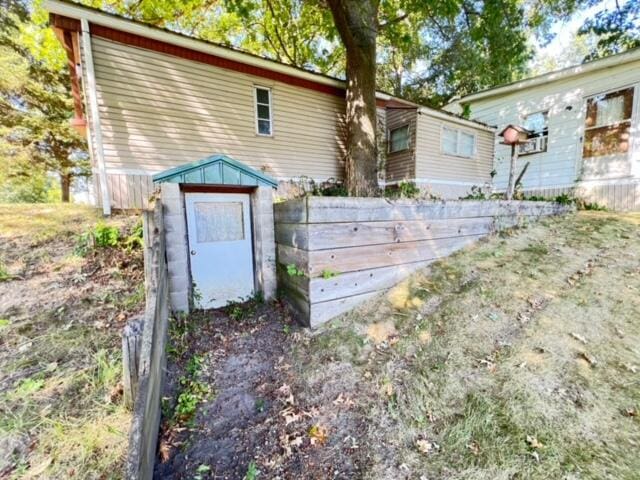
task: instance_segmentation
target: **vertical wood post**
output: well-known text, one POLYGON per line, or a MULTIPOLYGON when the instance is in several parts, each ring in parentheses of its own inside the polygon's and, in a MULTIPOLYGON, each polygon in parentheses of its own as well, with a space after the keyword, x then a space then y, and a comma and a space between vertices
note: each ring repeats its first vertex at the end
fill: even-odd
POLYGON ((516 165, 518 156, 517 145, 512 143, 511 148, 511 158, 509 174, 509 178, 508 185, 506 193, 506 200, 512 200, 513 198, 515 187, 515 177, 516 165))
POLYGON ((123 329, 122 338, 123 380, 123 389, 125 404, 128 409, 132 410, 134 405, 138 390, 139 376, 140 352, 144 322, 144 318, 141 316, 132 318, 123 329))

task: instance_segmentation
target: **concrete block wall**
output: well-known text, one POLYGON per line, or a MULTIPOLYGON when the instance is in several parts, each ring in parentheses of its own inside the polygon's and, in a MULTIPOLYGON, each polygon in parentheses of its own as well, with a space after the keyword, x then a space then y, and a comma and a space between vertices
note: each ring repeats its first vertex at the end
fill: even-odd
POLYGON ((169 293, 171 309, 175 312, 189 312, 189 300, 191 292, 191 286, 186 218, 184 196, 180 189, 179 184, 173 183, 161 183, 161 199, 163 206, 166 251, 169 279, 169 293))

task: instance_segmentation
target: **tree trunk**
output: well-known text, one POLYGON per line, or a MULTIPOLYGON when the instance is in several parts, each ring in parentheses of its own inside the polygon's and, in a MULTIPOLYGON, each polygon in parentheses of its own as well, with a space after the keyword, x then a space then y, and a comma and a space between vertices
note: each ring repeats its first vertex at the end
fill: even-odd
POLYGON ((70 200, 70 196, 71 174, 60 174, 61 199, 63 203, 68 203, 70 200))
POLYGON ((376 51, 378 0, 328 0, 337 29, 346 48, 346 74, 347 78, 346 107, 347 148, 345 162, 345 183, 350 196, 371 196, 376 194, 378 190, 377 174, 376 109, 376 51))

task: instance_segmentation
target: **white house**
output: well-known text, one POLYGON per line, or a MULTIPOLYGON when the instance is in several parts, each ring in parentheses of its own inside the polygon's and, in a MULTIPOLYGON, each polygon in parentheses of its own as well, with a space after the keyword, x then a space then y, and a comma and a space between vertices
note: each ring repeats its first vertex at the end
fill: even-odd
MULTIPOLYGON (((448 110, 459 113, 466 107, 470 112, 470 118, 497 127, 498 131, 508 124, 522 125, 531 131, 529 142, 519 147, 518 173, 529 162, 522 184, 525 193, 550 196, 569 191, 588 200, 619 210, 640 210, 640 48, 627 52, 479 92, 459 99, 447 106, 448 110)), ((494 186, 503 190, 507 185, 510 156, 510 148, 500 144, 496 137, 494 167, 495 171, 494 186)))

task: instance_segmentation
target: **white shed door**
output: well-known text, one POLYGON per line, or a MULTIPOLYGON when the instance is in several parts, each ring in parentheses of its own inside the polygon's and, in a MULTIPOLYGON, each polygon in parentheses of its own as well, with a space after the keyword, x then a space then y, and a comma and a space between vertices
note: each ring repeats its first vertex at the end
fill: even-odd
POLYGON ((188 193, 185 196, 192 280, 194 284, 194 299, 196 307, 205 309, 221 307, 232 301, 236 301, 254 295, 254 280, 252 238, 250 215, 250 194, 188 193))

